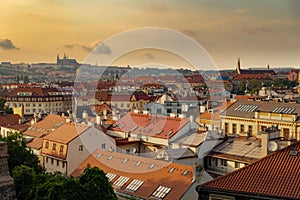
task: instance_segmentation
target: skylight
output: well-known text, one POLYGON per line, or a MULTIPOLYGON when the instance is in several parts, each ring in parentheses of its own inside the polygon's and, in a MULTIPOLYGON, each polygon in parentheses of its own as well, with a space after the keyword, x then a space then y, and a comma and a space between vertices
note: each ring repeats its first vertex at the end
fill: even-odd
POLYGON ((170 131, 165 135, 167 136, 171 135, 173 132, 174 131, 170 131))
POLYGON ((111 182, 116 176, 116 174, 108 173, 107 172, 106 176, 109 180, 111 182))
POLYGON ((296 109, 294 108, 289 108, 281 107, 277 107, 271 112, 278 113, 290 114, 296 109))
POLYGON ((132 191, 133 192, 137 191, 140 186, 144 183, 144 181, 140 181, 140 180, 135 179, 125 188, 128 190, 132 191))
POLYGON ((121 188, 129 179, 129 178, 124 176, 120 176, 114 183, 114 184, 116 187, 120 187, 121 188))
POLYGON ((186 170, 181 174, 184 176, 186 176, 189 172, 190 171, 186 170))
POLYGON ((148 167, 151 169, 155 167, 155 164, 152 164, 148 167))
POLYGON ((242 104, 235 108, 235 111, 244 112, 253 112, 259 107, 256 105, 252 105, 242 104))
POLYGON ((96 158, 97 157, 98 158, 100 158, 102 154, 101 153, 97 154, 96 158))
POLYGON ((107 160, 110 160, 114 157, 112 155, 108 157, 107 160))
POLYGON ((122 162, 122 163, 126 163, 128 160, 126 157, 122 162))
POLYGON ((163 130, 161 130, 157 132, 157 135, 161 134, 161 133, 165 131, 163 130))
POLYGON ((170 169, 169 172, 170 173, 171 173, 176 169, 174 167, 170 169))
POLYGON ((119 125, 119 128, 123 128, 127 125, 125 124, 121 124, 123 125, 119 125))
POLYGON ((137 126, 133 127, 130 131, 133 131, 137 129, 139 127, 137 126))
POLYGON ((154 129, 150 128, 145 132, 149 133, 154 129))
POLYGON ((163 199, 171 190, 171 188, 163 186, 159 186, 152 195, 152 196, 163 199))
POLYGON ((141 164, 141 161, 137 161, 135 165, 137 166, 141 164))

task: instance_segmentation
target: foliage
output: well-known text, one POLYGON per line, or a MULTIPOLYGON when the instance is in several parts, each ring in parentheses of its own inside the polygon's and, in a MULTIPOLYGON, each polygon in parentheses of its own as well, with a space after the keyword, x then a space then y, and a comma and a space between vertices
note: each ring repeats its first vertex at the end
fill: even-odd
POLYGON ((83 174, 77 179, 70 177, 66 177, 58 173, 54 174, 46 173, 41 173, 37 174, 33 169, 23 165, 15 168, 13 172, 13 176, 15 181, 15 186, 17 194, 17 198, 20 200, 28 200, 26 199, 41 200, 63 199, 67 200, 70 199, 74 200, 78 199, 87 200, 91 199, 108 200, 112 200, 117 199, 112 187, 109 182, 103 171, 96 167, 92 168, 86 168, 83 174))
POLYGON ((12 114, 13 113, 12 109, 7 107, 6 105, 5 107, 6 100, 1 98, 0 99, 0 111, 5 111, 6 114, 12 114))
POLYGON ((17 166, 24 165, 33 168, 33 170, 37 173, 39 173, 43 171, 38 159, 31 151, 27 149, 25 139, 24 141, 22 133, 11 133, 8 137, 4 137, 4 138, 0 136, 0 141, 3 141, 7 143, 8 147, 8 154, 10 155, 8 158, 8 162, 10 174, 12 174, 13 169, 17 166))

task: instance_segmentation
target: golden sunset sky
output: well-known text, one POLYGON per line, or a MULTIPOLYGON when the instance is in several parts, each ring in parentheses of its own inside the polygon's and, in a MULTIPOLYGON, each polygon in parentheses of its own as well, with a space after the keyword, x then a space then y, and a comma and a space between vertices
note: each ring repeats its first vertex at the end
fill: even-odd
MULTIPOLYGON (((0 2, 0 62, 9 61, 14 63, 21 62, 31 63, 44 62, 55 62, 58 53, 62 56, 65 51, 70 58, 76 58, 79 62, 83 62, 93 47, 98 43, 118 33, 132 29, 147 27, 159 27, 171 29, 184 33, 195 40, 205 48, 220 69, 235 67, 236 57, 240 57, 244 66, 258 67, 267 66, 282 67, 286 66, 299 67, 300 63, 300 0, 254 0, 250 1, 244 0, 176 0, 156 1, 150 0, 114 0, 108 1, 96 0, 9 0, 0 2)), ((123 65, 138 65, 144 63, 158 63, 162 60, 173 60, 167 64, 184 67, 185 63, 179 61, 173 56, 157 51, 143 50, 118 59, 114 64, 123 65)))

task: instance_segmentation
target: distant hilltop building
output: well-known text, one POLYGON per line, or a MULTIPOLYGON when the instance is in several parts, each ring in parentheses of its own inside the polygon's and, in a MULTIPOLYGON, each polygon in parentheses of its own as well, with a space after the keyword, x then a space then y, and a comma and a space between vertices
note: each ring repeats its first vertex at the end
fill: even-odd
POLYGON ((57 56, 57 65, 76 65, 80 64, 75 60, 77 59, 69 59, 64 52, 64 56, 61 60, 59 57, 59 53, 57 56))
POLYGON ((236 73, 239 74, 264 74, 275 75, 275 74, 274 70, 270 70, 270 66, 268 64, 267 69, 263 70, 265 69, 258 69, 254 70, 252 69, 244 70, 246 69, 241 69, 241 67, 240 58, 238 58, 236 69, 236 73))

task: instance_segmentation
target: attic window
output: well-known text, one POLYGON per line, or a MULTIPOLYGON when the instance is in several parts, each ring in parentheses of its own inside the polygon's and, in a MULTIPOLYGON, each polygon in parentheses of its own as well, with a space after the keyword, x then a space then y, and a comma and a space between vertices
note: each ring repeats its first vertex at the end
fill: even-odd
POLYGON ((190 171, 186 170, 181 174, 184 176, 186 176, 189 172, 190 171))
POLYGON ((171 191, 171 188, 163 186, 159 186, 154 192, 152 195, 154 197, 156 197, 162 199, 171 191))
POLYGON ((140 180, 135 179, 126 187, 126 191, 127 190, 134 192, 137 191, 140 186, 144 183, 144 181, 140 181, 140 180))

